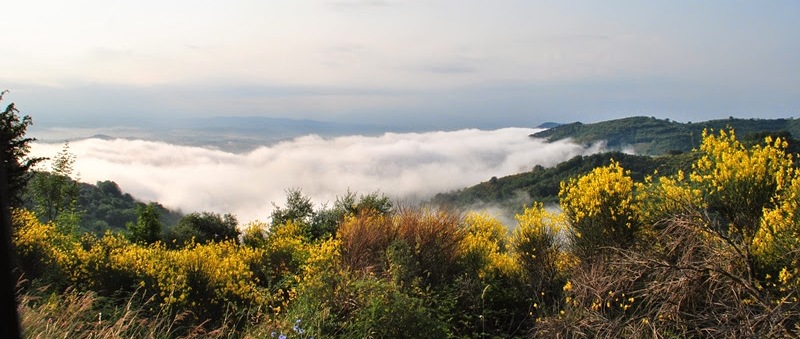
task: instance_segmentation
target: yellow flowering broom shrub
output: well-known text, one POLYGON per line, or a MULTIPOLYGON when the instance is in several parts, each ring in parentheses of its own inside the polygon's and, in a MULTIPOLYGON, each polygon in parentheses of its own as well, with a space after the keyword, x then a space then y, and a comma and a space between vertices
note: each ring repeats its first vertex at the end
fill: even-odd
POLYGON ((633 199, 633 192, 634 184, 628 173, 615 161, 608 166, 597 168, 585 175, 562 183, 559 195, 561 207, 570 226, 571 241, 576 254, 584 259, 600 253, 601 248, 606 247, 626 248, 632 244, 640 225, 640 220, 636 206, 633 199))
POLYGON ((574 266, 575 260, 571 255, 562 250, 562 246, 565 240, 559 238, 564 226, 563 215, 546 212, 542 203, 535 203, 516 216, 519 225, 514 231, 512 241, 516 261, 521 267, 526 281, 539 297, 539 304, 546 303, 551 304, 558 294, 558 290, 563 285, 566 272, 574 266))
POLYGON ((765 281, 766 287, 771 287, 776 290, 778 294, 788 296, 785 301, 797 304, 800 300, 800 172, 795 169, 790 183, 772 207, 765 208, 760 227, 753 240, 753 253, 766 272, 765 281))
POLYGON ((651 225, 656 224, 675 215, 682 214, 691 213, 705 206, 702 196, 702 191, 689 183, 686 175, 683 171, 679 171, 675 175, 669 176, 647 176, 644 181, 640 183, 636 183, 634 188, 637 207, 643 225, 651 225))
POLYGON ((710 213, 718 217, 716 225, 711 225, 717 233, 746 249, 750 247, 754 237, 758 231, 764 208, 771 208, 773 203, 780 193, 791 181, 792 158, 784 152, 787 145, 784 140, 767 138, 765 146, 757 145, 748 150, 737 140, 734 131, 723 131, 717 135, 704 131, 700 150, 703 156, 694 163, 690 179, 694 186, 703 192, 703 199, 710 213))
POLYGON ((510 276, 517 273, 519 268, 510 251, 508 228, 498 220, 484 213, 468 213, 464 219, 465 235, 459 245, 461 260, 468 266, 467 270, 478 272, 479 278, 483 279, 489 276, 510 276))
POLYGON ((792 178, 788 186, 776 200, 773 206, 764 209, 760 227, 755 235, 753 243, 754 252, 765 262, 777 265, 785 265, 800 255, 796 253, 800 245, 800 176, 797 169, 792 174, 792 178))
POLYGON ((145 246, 131 243, 119 235, 107 234, 99 239, 93 236, 85 236, 80 239, 63 234, 51 223, 40 223, 31 212, 17 211, 14 215, 16 230, 14 241, 20 255, 27 278, 44 278, 45 283, 57 282, 62 288, 69 285, 110 294, 121 291, 130 293, 137 289, 156 298, 163 310, 190 311, 195 315, 197 321, 220 321, 230 307, 268 308, 274 299, 270 291, 259 287, 259 281, 251 269, 252 265, 263 260, 264 250, 241 246, 233 241, 204 244, 192 244, 176 250, 167 249, 161 242, 145 246))
POLYGON ((20 263, 28 278, 40 278, 47 284, 56 284, 55 288, 64 288, 67 284, 77 281, 84 271, 76 253, 83 250, 80 245, 72 235, 62 233, 54 222, 41 223, 32 212, 25 210, 16 210, 11 214, 15 231, 13 237, 13 242, 17 249, 20 259, 20 263))
MULTIPOLYGON (((614 164, 564 184, 560 197, 564 212, 570 223, 579 233, 587 219, 614 227, 623 225, 621 215, 631 215, 648 237, 634 236, 636 246, 621 247, 603 260, 575 266, 565 287, 564 309, 558 316, 547 318, 538 325, 535 333, 540 336, 571 336, 577 333, 597 337, 628 337, 648 333, 660 337, 780 337, 797 335, 800 306, 797 301, 798 285, 798 226, 796 215, 800 183, 790 155, 785 154, 786 141, 767 138, 764 145, 747 148, 737 141, 733 131, 723 131, 716 134, 705 132, 698 156, 688 176, 680 172, 674 176, 649 178, 630 189, 623 171, 614 164)), ((598 245, 615 243, 600 232, 598 245)), ((586 232, 574 235, 573 240, 582 239, 586 232)))

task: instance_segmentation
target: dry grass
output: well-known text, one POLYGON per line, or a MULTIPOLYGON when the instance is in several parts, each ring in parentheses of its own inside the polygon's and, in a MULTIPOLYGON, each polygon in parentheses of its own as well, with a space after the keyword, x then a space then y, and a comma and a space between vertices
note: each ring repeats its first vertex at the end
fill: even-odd
POLYGON ((420 276, 435 280, 447 275, 458 258, 458 246, 463 237, 462 219, 459 214, 443 210, 429 210, 417 208, 404 208, 400 207, 393 215, 385 216, 372 212, 364 211, 343 223, 337 235, 342 242, 342 259, 344 265, 355 272, 382 274, 387 272, 389 264, 387 257, 387 250, 393 242, 401 242, 411 250, 411 259, 414 267, 424 269, 426 272, 415 272, 420 276))
POLYGON ((666 221, 653 242, 636 250, 607 249, 611 254, 606 261, 581 265, 572 274, 572 289, 564 306, 564 314, 546 319, 537 326, 534 337, 591 338, 662 338, 685 337, 720 338, 780 338, 797 336, 800 305, 775 299, 752 279, 743 253, 715 235, 706 231, 708 220, 703 215, 679 215, 666 221), (630 304, 626 309, 620 304, 630 304), (617 298, 624 292, 624 298, 617 298))
POLYGON ((399 208, 395 218, 395 226, 397 230, 398 238, 414 249, 414 258, 418 267, 425 270, 418 275, 426 278, 429 283, 437 283, 449 276, 458 257, 458 247, 464 236, 462 225, 462 215, 451 211, 442 209, 431 210, 416 208, 399 208))
POLYGON ((375 273, 382 273, 386 271, 385 252, 388 246, 396 237, 390 218, 368 211, 362 211, 358 215, 348 219, 343 223, 337 234, 342 243, 342 259, 344 266, 356 272, 375 273))
POLYGON ((150 311, 158 307, 152 300, 140 300, 136 293, 120 306, 110 307, 104 306, 105 300, 92 291, 84 292, 71 288, 60 294, 47 294, 47 286, 36 289, 18 293, 18 309, 23 336, 27 338, 200 338, 220 338, 230 336, 232 332, 222 328, 209 331, 202 325, 186 326, 181 325, 190 314, 183 313, 168 316, 168 312, 150 311))

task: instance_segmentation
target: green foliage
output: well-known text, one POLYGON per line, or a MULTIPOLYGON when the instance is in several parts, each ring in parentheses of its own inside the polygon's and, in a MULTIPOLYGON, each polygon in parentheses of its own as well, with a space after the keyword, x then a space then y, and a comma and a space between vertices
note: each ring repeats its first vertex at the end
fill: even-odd
MULTIPOLYGON (((85 212, 82 223, 83 230, 101 235, 107 230, 120 231, 127 229, 128 223, 135 223, 137 219, 137 206, 143 203, 134 199, 130 194, 122 192, 118 184, 112 181, 99 181, 94 185, 82 183, 78 200, 80 209, 85 212)), ((159 220, 164 226, 164 230, 173 228, 183 216, 181 213, 168 209, 156 202, 152 202, 159 216, 159 220)))
POLYGON ((337 198, 337 199, 334 205, 334 210, 338 210, 347 215, 355 215, 364 212, 375 213, 385 215, 391 212, 393 208, 393 205, 389 198, 384 195, 375 192, 365 195, 360 195, 358 199, 356 199, 356 193, 348 191, 344 196, 337 198))
POLYGON ((150 244, 160 240, 163 227, 163 225, 160 220, 160 214, 157 203, 152 203, 146 204, 137 204, 137 223, 128 223, 127 227, 129 239, 135 243, 150 244))
POLYGON ((180 244, 186 244, 193 242, 203 244, 211 242, 220 242, 228 240, 236 240, 239 234, 237 220, 233 215, 229 214, 222 215, 210 212, 195 212, 184 216, 178 222, 176 226, 167 236, 168 243, 174 241, 180 244))
POLYGON ((640 181, 655 172, 666 175, 676 173, 680 170, 689 171, 694 155, 690 153, 669 156, 653 157, 633 155, 617 152, 610 152, 584 156, 577 156, 550 168, 536 166, 530 171, 499 178, 458 191, 437 194, 431 201, 435 204, 464 208, 479 208, 500 205, 510 212, 517 213, 522 212, 521 206, 528 205, 535 201, 553 203, 557 202, 561 182, 586 174, 598 167, 610 165, 612 159, 631 172, 630 176, 635 180, 640 181))
POLYGON ((349 191, 343 196, 337 197, 331 209, 325 206, 315 211, 309 197, 302 194, 300 189, 289 189, 287 193, 287 197, 284 207, 279 207, 273 204, 274 208, 271 217, 271 225, 276 226, 291 222, 298 224, 304 231, 309 239, 313 241, 329 238, 334 235, 346 216, 354 215, 364 212, 384 214, 391 212, 393 205, 389 198, 377 192, 358 196, 353 192, 349 191))
POLYGON ((352 316, 352 320, 343 325, 343 338, 364 338, 368 337, 387 338, 396 338, 403 337, 409 334, 409 330, 413 329, 414 335, 423 338, 444 338, 448 336, 446 324, 438 320, 423 298, 401 292, 396 286, 381 280, 367 277, 354 281, 352 294, 360 297, 362 305, 352 316))
POLYGON ((69 152, 69 144, 65 143, 61 151, 53 158, 50 171, 34 176, 30 186, 30 191, 34 204, 34 210, 39 218, 43 221, 54 221, 68 233, 74 232, 78 226, 80 218, 80 213, 78 203, 79 185, 73 177, 73 167, 75 160, 75 156, 69 152))
POLYGON ((664 154, 672 150, 688 151, 692 149, 690 134, 680 123, 648 117, 632 117, 589 124, 574 123, 556 127, 534 134, 535 137, 546 138, 550 141, 571 138, 578 143, 589 144, 604 141, 609 148, 620 150, 626 147, 633 147, 636 152, 649 155, 664 154))
POLYGON ((289 189, 286 193, 286 199, 285 206, 282 208, 273 203, 274 210, 271 215, 271 225, 274 226, 285 224, 287 222, 293 222, 306 225, 310 222, 314 215, 314 208, 313 204, 308 196, 303 195, 301 189, 289 189))
MULTIPOLYGON (((133 198, 130 194, 122 192, 118 184, 112 181, 99 181, 94 185, 86 183, 79 183, 73 179, 69 178, 65 185, 76 185, 79 190, 75 210, 81 212, 71 215, 80 217, 80 220, 75 222, 78 226, 77 233, 89 232, 100 236, 108 230, 116 232, 127 230, 127 224, 137 222, 137 206, 142 203, 133 198)), ((48 172, 33 172, 33 178, 26 189, 25 198, 25 208, 32 210, 42 209, 36 202, 33 196, 33 183, 40 180, 45 182, 53 179, 47 178, 53 175, 48 172), (37 179, 41 176, 45 178, 37 179)), ((154 206, 160 217, 160 222, 164 225, 165 229, 174 227, 178 220, 183 216, 180 212, 172 211, 159 204, 154 202, 154 206)))
MULTIPOLYGON (((86 211, 83 224, 85 230, 98 234, 102 234, 107 230, 117 231, 126 229, 128 223, 135 223, 137 218, 136 207, 137 201, 129 194, 123 193, 117 183, 110 181, 98 181, 96 185, 84 184, 80 185, 79 203, 82 209, 86 211)), ((174 225, 177 219, 170 224, 174 225)), ((161 213, 161 215, 166 215, 166 213, 161 213)))
MULTIPOLYGON (((4 180, 6 184, 0 185, 3 190, 0 195, 4 200, 9 199, 3 203, 13 207, 20 207, 23 202, 22 197, 23 191, 30 179, 30 171, 36 164, 45 159, 39 158, 27 158, 30 148, 30 143, 36 139, 24 137, 27 129, 32 123, 32 119, 27 115, 20 117, 19 112, 14 103, 10 103, 0 114, 0 144, 2 148, 0 152, 0 180, 4 180)), ((7 91, 1 91, 0 98, 1 102, 7 91)))
POLYGON ((791 135, 800 135, 800 122, 793 119, 734 119, 714 120, 696 123, 681 123, 649 117, 631 117, 589 124, 575 123, 562 125, 533 134, 532 137, 543 138, 553 141, 569 138, 581 144, 592 144, 603 140, 609 148, 620 150, 629 147, 633 147, 637 154, 654 155, 663 155, 678 152, 688 152, 699 146, 702 140, 702 132, 706 129, 720 130, 728 128, 737 130, 742 136, 754 133, 785 131, 791 135))

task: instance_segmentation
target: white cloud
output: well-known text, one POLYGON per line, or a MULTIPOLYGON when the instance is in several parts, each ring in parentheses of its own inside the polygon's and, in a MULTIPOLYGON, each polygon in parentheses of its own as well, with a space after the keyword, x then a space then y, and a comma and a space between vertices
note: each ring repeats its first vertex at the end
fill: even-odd
MULTIPOLYGON (((503 176, 528 170, 535 165, 551 166, 574 156, 598 151, 567 142, 548 143, 528 136, 534 129, 507 128, 493 131, 470 130, 422 133, 388 133, 378 137, 350 136, 327 139, 316 136, 305 136, 242 154, 149 141, 120 139, 112 140, 91 139, 71 142, 70 151, 77 156, 75 167, 82 181, 93 183, 102 180, 113 180, 137 198, 147 201, 158 201, 172 208, 178 208, 186 212, 199 211, 232 212, 243 222, 256 219, 266 220, 272 210, 271 201, 282 205, 287 188, 300 188, 317 203, 331 202, 348 190, 367 194, 377 190, 395 199, 425 198, 436 193, 465 187, 487 180, 493 176, 503 176)), ((53 156, 63 146, 59 144, 36 143, 31 154, 38 156, 53 156)))

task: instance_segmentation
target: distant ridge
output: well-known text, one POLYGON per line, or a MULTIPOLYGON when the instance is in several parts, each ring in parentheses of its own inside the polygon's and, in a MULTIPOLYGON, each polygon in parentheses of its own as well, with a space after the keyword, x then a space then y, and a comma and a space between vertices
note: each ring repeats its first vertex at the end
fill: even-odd
POLYGON ((766 135, 779 136, 788 140, 788 153, 800 154, 800 142, 793 137, 800 136, 800 120, 790 119, 738 119, 734 118, 693 123, 681 123, 668 120, 642 116, 585 124, 578 122, 560 125, 529 136, 539 138, 544 138, 551 142, 568 138, 586 145, 602 142, 612 151, 586 156, 577 156, 552 168, 536 166, 529 171, 503 177, 495 177, 470 187, 438 194, 432 199, 433 203, 462 208, 485 208, 498 206, 508 211, 519 213, 520 206, 535 201, 551 203, 557 202, 561 182, 584 174, 599 166, 608 165, 612 158, 631 173, 631 177, 638 182, 657 171, 662 175, 671 175, 680 170, 688 172, 697 155, 692 149, 700 145, 703 129, 719 130, 733 128, 737 135, 737 139, 747 145, 762 143, 766 135), (636 155, 618 152, 631 149, 635 150, 636 155))
POLYGON ((782 132, 794 137, 800 136, 800 120, 790 119, 742 119, 734 118, 715 120, 693 123, 683 123, 651 117, 639 116, 587 124, 577 122, 561 125, 539 132, 530 135, 531 137, 544 138, 551 142, 563 139, 570 138, 579 143, 587 145, 605 141, 607 147, 613 150, 633 150, 636 154, 651 155, 659 155, 678 152, 687 152, 698 146, 704 129, 719 130, 733 128, 741 138, 753 133, 764 132, 774 133, 782 132))
POLYGON ((560 126, 564 124, 553 122, 546 122, 541 124, 536 128, 549 129, 554 128, 560 126))
POLYGON ((113 140, 117 138, 104 134, 96 134, 92 136, 91 136, 85 139, 92 139, 109 140, 113 140))

